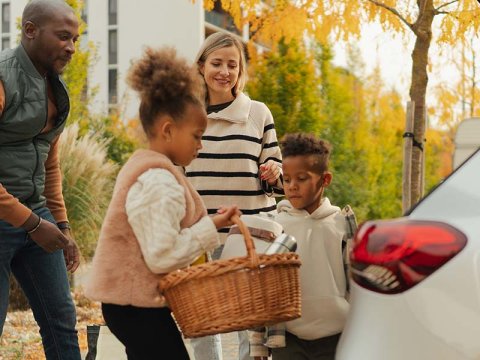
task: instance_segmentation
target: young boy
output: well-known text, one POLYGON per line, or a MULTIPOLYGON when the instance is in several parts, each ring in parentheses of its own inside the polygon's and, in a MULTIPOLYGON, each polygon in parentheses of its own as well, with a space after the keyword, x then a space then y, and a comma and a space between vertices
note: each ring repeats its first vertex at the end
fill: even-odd
MULTIPOLYGON (((346 299, 347 291, 347 280, 345 269, 344 254, 346 250, 346 239, 350 236, 345 215, 338 207, 331 205, 329 199, 323 196, 325 189, 331 184, 332 174, 328 170, 328 165, 331 147, 327 142, 308 134, 296 133, 298 134, 287 134, 281 141, 283 161, 283 174, 285 195, 288 200, 281 201, 278 205, 275 220, 282 225, 285 232, 297 239, 297 252, 302 262, 300 276, 302 317, 285 323, 286 337, 286 346, 271 349, 273 360, 334 359, 336 346, 345 323, 349 305, 346 299)), ((252 349, 256 348, 252 343, 252 349)))

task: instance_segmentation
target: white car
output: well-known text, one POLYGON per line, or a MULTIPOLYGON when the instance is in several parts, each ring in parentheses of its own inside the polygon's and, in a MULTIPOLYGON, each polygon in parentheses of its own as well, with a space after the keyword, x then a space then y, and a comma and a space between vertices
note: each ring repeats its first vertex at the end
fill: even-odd
POLYGON ((355 239, 351 255, 351 310, 337 349, 336 360, 443 360, 480 359, 480 149, 419 203, 407 216, 395 220, 367 222, 360 227, 355 239))

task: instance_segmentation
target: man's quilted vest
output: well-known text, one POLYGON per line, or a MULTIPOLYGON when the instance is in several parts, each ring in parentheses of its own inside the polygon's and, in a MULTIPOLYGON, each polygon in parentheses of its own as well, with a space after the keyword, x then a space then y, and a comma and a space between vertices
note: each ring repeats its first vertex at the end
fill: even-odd
POLYGON ((54 95, 58 112, 54 128, 46 133, 41 134, 42 129, 46 126, 48 106, 47 79, 41 76, 34 66, 21 44, 17 48, 4 51, 0 53, 0 76, 5 92, 5 107, 3 113, 0 117, 0 182, 8 192, 30 208, 35 209, 45 206, 46 201, 43 195, 45 184, 45 164, 52 142, 63 130, 70 106, 68 94, 65 85, 57 75, 48 76, 54 95))

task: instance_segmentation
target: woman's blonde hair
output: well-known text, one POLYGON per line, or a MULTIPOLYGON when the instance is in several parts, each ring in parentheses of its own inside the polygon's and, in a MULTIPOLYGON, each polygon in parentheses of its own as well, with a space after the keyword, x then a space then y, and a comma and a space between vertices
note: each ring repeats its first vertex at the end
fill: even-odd
MULTIPOLYGON (((201 67, 205 64, 206 60, 210 54, 219 49, 233 46, 237 48, 240 55, 239 72, 238 79, 232 91, 233 96, 237 96, 239 92, 242 92, 245 86, 247 78, 246 69, 246 61, 244 47, 241 41, 235 36, 229 33, 223 31, 219 31, 207 37, 201 47, 194 62, 197 64, 199 73, 203 76, 200 72, 201 67)), ((206 91, 206 100, 208 103, 208 91, 206 91)))

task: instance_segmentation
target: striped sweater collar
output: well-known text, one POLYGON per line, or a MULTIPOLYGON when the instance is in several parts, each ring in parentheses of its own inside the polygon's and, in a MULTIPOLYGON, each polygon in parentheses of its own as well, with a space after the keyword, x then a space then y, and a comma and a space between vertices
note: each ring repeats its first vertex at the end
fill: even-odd
POLYGON ((208 115, 208 119, 213 119, 224 120, 229 121, 235 123, 243 123, 248 120, 251 106, 251 99, 241 91, 237 96, 231 105, 224 109, 218 112, 213 112, 208 115))

